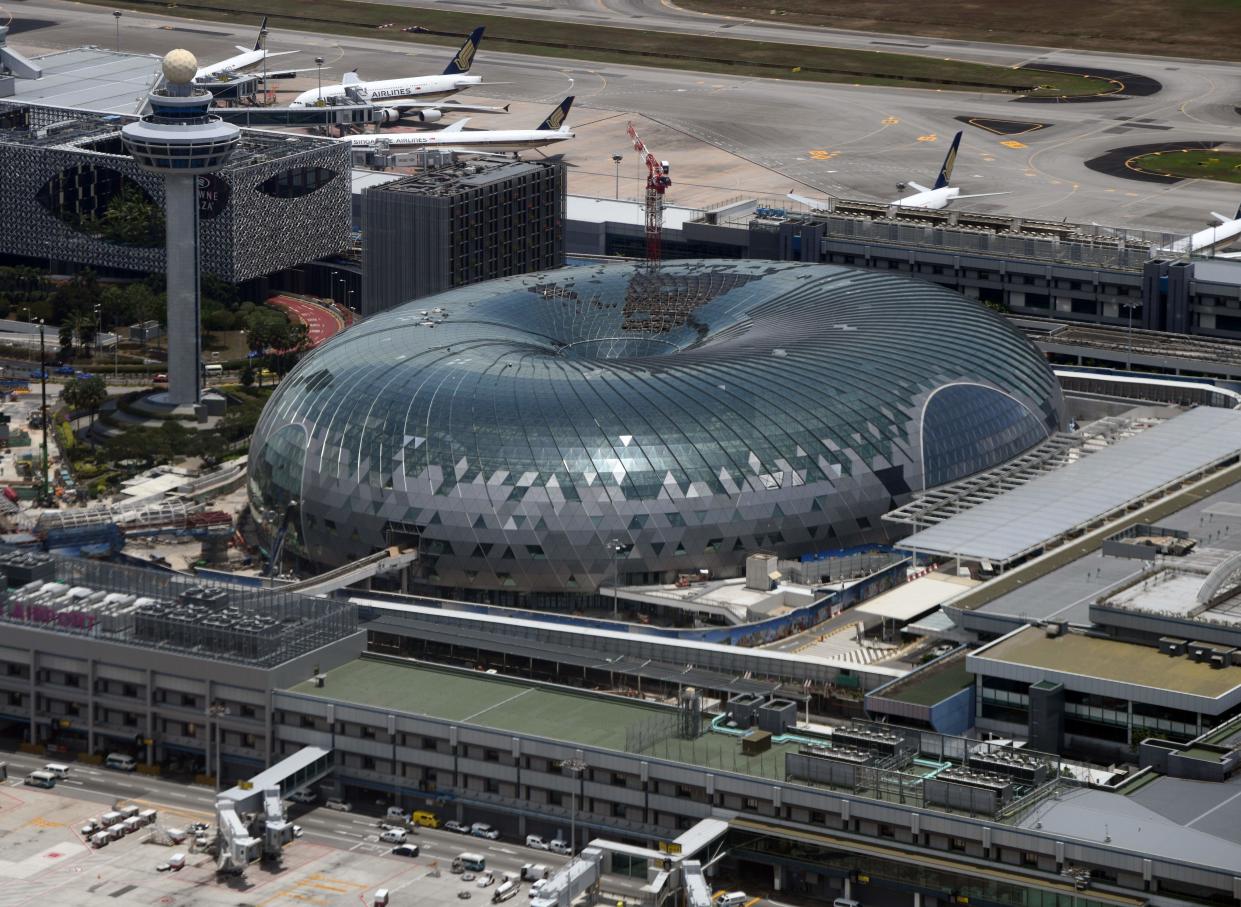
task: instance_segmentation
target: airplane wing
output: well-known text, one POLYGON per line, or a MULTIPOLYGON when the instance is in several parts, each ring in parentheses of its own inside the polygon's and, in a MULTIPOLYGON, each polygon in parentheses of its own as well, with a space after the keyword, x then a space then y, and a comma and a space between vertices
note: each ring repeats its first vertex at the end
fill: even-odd
POLYGON ((792 200, 809 207, 814 210, 826 210, 828 203, 826 200, 818 200, 796 194, 792 192, 788 192, 786 197, 792 200))
POLYGON ((307 68, 270 70, 266 75, 266 79, 276 79, 289 78, 299 73, 317 71, 322 71, 314 66, 307 68))
POLYGON ((928 192, 933 191, 928 188, 913 181, 907 181, 906 186, 915 190, 918 192, 928 192))
POLYGON ((446 133, 459 132, 463 131, 470 118, 468 117, 450 124, 437 132, 442 133, 446 133))
POLYGON ((1011 191, 1005 191, 1003 192, 997 192, 973 194, 965 194, 956 196, 954 200, 985 197, 1012 194, 1011 191))
MULTIPOLYGON (((501 107, 493 106, 463 104, 449 101, 443 102, 414 102, 402 101, 391 106, 403 112, 407 110, 426 110, 433 109, 445 112, 494 113, 508 113, 510 105, 506 104, 501 107)), ((387 106, 381 103, 374 106, 387 106)))

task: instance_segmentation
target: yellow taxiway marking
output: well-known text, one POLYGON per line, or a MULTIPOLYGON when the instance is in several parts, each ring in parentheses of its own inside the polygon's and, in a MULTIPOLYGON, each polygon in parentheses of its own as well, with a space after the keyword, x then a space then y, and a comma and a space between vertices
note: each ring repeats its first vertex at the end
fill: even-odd
POLYGON ((923 142, 936 142, 938 138, 937 135, 932 133, 932 134, 923 135, 918 137, 916 141, 923 142))
POLYGON ((830 160, 838 156, 839 152, 822 149, 813 149, 808 152, 810 158, 814 160, 830 160))
POLYGON ((1014 140, 1006 140, 999 143, 1004 146, 1015 149, 1026 148, 1027 144, 1014 140))
POLYGON ((899 117, 891 116, 887 116, 882 122, 883 125, 888 126, 896 125, 900 123, 899 117))

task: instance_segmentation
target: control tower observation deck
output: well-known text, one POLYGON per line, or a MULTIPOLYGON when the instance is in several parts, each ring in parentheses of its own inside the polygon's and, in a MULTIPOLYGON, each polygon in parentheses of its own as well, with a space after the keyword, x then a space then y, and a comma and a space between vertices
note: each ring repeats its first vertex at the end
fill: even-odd
POLYGON ((213 95, 192 83, 199 67, 193 53, 177 48, 163 58, 164 86, 150 93, 151 114, 122 128, 125 147, 142 169, 164 176, 166 191, 166 246, 169 349, 168 360, 169 388, 155 400, 173 408, 184 406, 194 409, 201 403, 201 349, 198 178, 222 167, 240 138, 240 129, 209 113, 213 95))

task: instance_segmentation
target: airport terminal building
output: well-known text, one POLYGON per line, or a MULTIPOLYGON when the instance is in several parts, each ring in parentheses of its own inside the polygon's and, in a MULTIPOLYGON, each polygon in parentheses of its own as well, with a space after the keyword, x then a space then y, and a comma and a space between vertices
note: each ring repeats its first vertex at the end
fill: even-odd
MULTIPOLYGON (((163 181, 142 171, 123 148, 120 131, 124 118, 74 110, 0 101, 0 203, 7 214, 0 225, 0 255, 92 267, 103 273, 123 275, 164 271, 163 181)), ((350 162, 348 146, 333 140, 243 129, 242 138, 222 171, 199 179, 200 222, 203 271, 231 283, 240 283, 346 250, 350 244, 350 162)))

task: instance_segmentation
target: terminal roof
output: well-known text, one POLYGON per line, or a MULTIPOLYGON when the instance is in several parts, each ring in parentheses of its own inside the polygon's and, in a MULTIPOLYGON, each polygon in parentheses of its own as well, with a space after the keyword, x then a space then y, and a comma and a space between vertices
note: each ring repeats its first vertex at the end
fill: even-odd
POLYGON ((44 71, 41 79, 16 79, 14 100, 51 106, 74 108, 99 112, 137 115, 144 112, 148 95, 161 75, 161 59, 153 56, 124 53, 93 47, 84 47, 39 57, 34 60, 44 71))
POLYGON ((924 553, 1006 563, 1031 553, 1078 529, 1154 494, 1184 478, 1236 455, 1241 448, 1241 412, 1202 406, 1118 442, 905 539, 901 547, 924 553))

